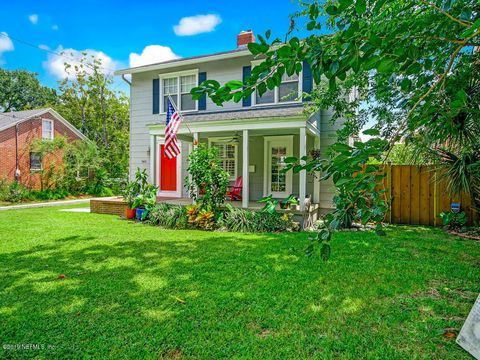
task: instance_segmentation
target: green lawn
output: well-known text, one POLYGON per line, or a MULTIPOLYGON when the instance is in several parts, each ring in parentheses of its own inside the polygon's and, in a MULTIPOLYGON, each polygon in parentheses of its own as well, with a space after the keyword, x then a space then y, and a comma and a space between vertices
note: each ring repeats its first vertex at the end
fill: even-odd
POLYGON ((281 234, 263 235, 166 230, 118 220, 115 216, 62 212, 57 207, 0 212, 0 343, 0 358, 51 357, 74 358, 226 358, 361 358, 470 358, 453 340, 442 335, 446 328, 460 329, 480 289, 480 243, 448 236, 439 231, 425 228, 399 227, 389 229, 387 237, 378 237, 369 232, 341 233, 334 236, 332 258, 327 262, 303 256, 302 249, 306 245, 305 234, 281 234), (11 344, 35 344, 45 349, 19 350, 2 349, 11 344), (66 279, 59 279, 59 274, 66 274, 66 279))

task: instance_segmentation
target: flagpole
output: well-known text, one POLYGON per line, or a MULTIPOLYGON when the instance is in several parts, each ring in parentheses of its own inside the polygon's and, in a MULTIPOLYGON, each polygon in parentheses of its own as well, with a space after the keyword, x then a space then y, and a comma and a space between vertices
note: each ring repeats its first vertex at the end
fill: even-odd
POLYGON ((178 110, 175 103, 172 98, 171 95, 168 95, 168 98, 174 109, 182 118, 183 119, 182 122, 186 126, 189 131, 192 136, 193 134, 191 130, 183 117, 180 111, 178 111, 178 110))

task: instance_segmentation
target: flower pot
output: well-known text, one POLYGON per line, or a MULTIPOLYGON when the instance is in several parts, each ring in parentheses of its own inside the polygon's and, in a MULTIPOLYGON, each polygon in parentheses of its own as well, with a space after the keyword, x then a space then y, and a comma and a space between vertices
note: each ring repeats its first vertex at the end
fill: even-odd
POLYGON ((136 209, 131 209, 127 207, 125 210, 125 217, 128 219, 133 219, 135 217, 136 213, 136 209))
POLYGON ((137 208, 136 211, 136 216, 135 216, 137 220, 141 221, 142 220, 143 212, 146 211, 144 208, 137 208))

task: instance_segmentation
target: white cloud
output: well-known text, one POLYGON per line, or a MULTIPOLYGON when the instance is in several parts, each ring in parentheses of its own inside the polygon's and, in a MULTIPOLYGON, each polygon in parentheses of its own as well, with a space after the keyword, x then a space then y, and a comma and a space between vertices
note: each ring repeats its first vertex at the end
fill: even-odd
POLYGON ((175 59, 180 57, 174 53, 170 47, 163 46, 159 45, 149 45, 144 48, 141 54, 134 53, 130 53, 129 58, 129 66, 134 67, 156 63, 175 59))
POLYGON ((36 25, 38 22, 38 14, 32 14, 28 16, 29 21, 33 24, 36 25))
POLYGON ((14 50, 14 46, 13 43, 6 32, 0 32, 0 65, 4 63, 4 61, 2 55, 5 52, 14 50))
POLYGON ((205 15, 198 15, 189 17, 185 17, 180 20, 179 24, 173 27, 175 34, 179 36, 189 36, 214 31, 216 26, 221 23, 221 19, 218 15, 212 14, 205 15))
POLYGON ((54 25, 53 24, 51 28, 53 28, 51 29, 55 31, 59 29, 59 26, 55 24, 54 25))
MULTIPOLYGON (((73 67, 69 70, 70 74, 65 71, 65 63, 71 64, 72 66, 80 64, 80 60, 84 55, 85 52, 88 63, 92 63, 91 55, 97 59, 101 60, 101 66, 100 71, 106 74, 112 74, 114 70, 118 67, 118 63, 109 56, 103 52, 91 49, 81 50, 71 49, 73 48, 64 49, 60 46, 54 51, 57 53, 63 53, 63 56, 59 56, 54 54, 49 54, 47 59, 43 64, 44 68, 57 79, 72 78, 74 77, 73 71, 73 67)), ((85 71, 92 72, 91 68, 87 66, 85 71)))
POLYGON ((39 47, 39 48, 43 50, 51 50, 50 47, 44 44, 41 44, 37 46, 39 47))

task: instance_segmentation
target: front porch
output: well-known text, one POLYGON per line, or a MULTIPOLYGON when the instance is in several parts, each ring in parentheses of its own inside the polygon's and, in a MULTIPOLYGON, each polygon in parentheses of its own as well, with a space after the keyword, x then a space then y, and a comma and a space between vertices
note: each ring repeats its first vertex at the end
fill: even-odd
POLYGON ((284 163, 285 158, 293 156, 300 158, 305 156, 313 149, 319 149, 319 131, 316 120, 308 119, 303 116, 255 119, 238 119, 226 121, 185 121, 180 128, 177 135, 181 145, 181 153, 172 165, 168 163, 163 154, 164 124, 149 125, 151 146, 150 157, 150 171, 152 183, 159 187, 159 195, 166 202, 171 201, 181 204, 191 203, 183 185, 183 180, 187 175, 188 164, 187 159, 189 153, 199 144, 218 147, 223 167, 231 174, 231 185, 239 177, 243 178, 241 202, 233 202, 234 206, 253 209, 258 209, 262 207, 257 201, 263 197, 271 194, 274 198, 283 199, 294 193, 299 199, 300 205, 299 212, 304 210, 305 199, 309 197, 312 204, 319 204, 320 186, 318 178, 303 171, 295 174, 291 171, 285 174, 280 171, 284 163))

